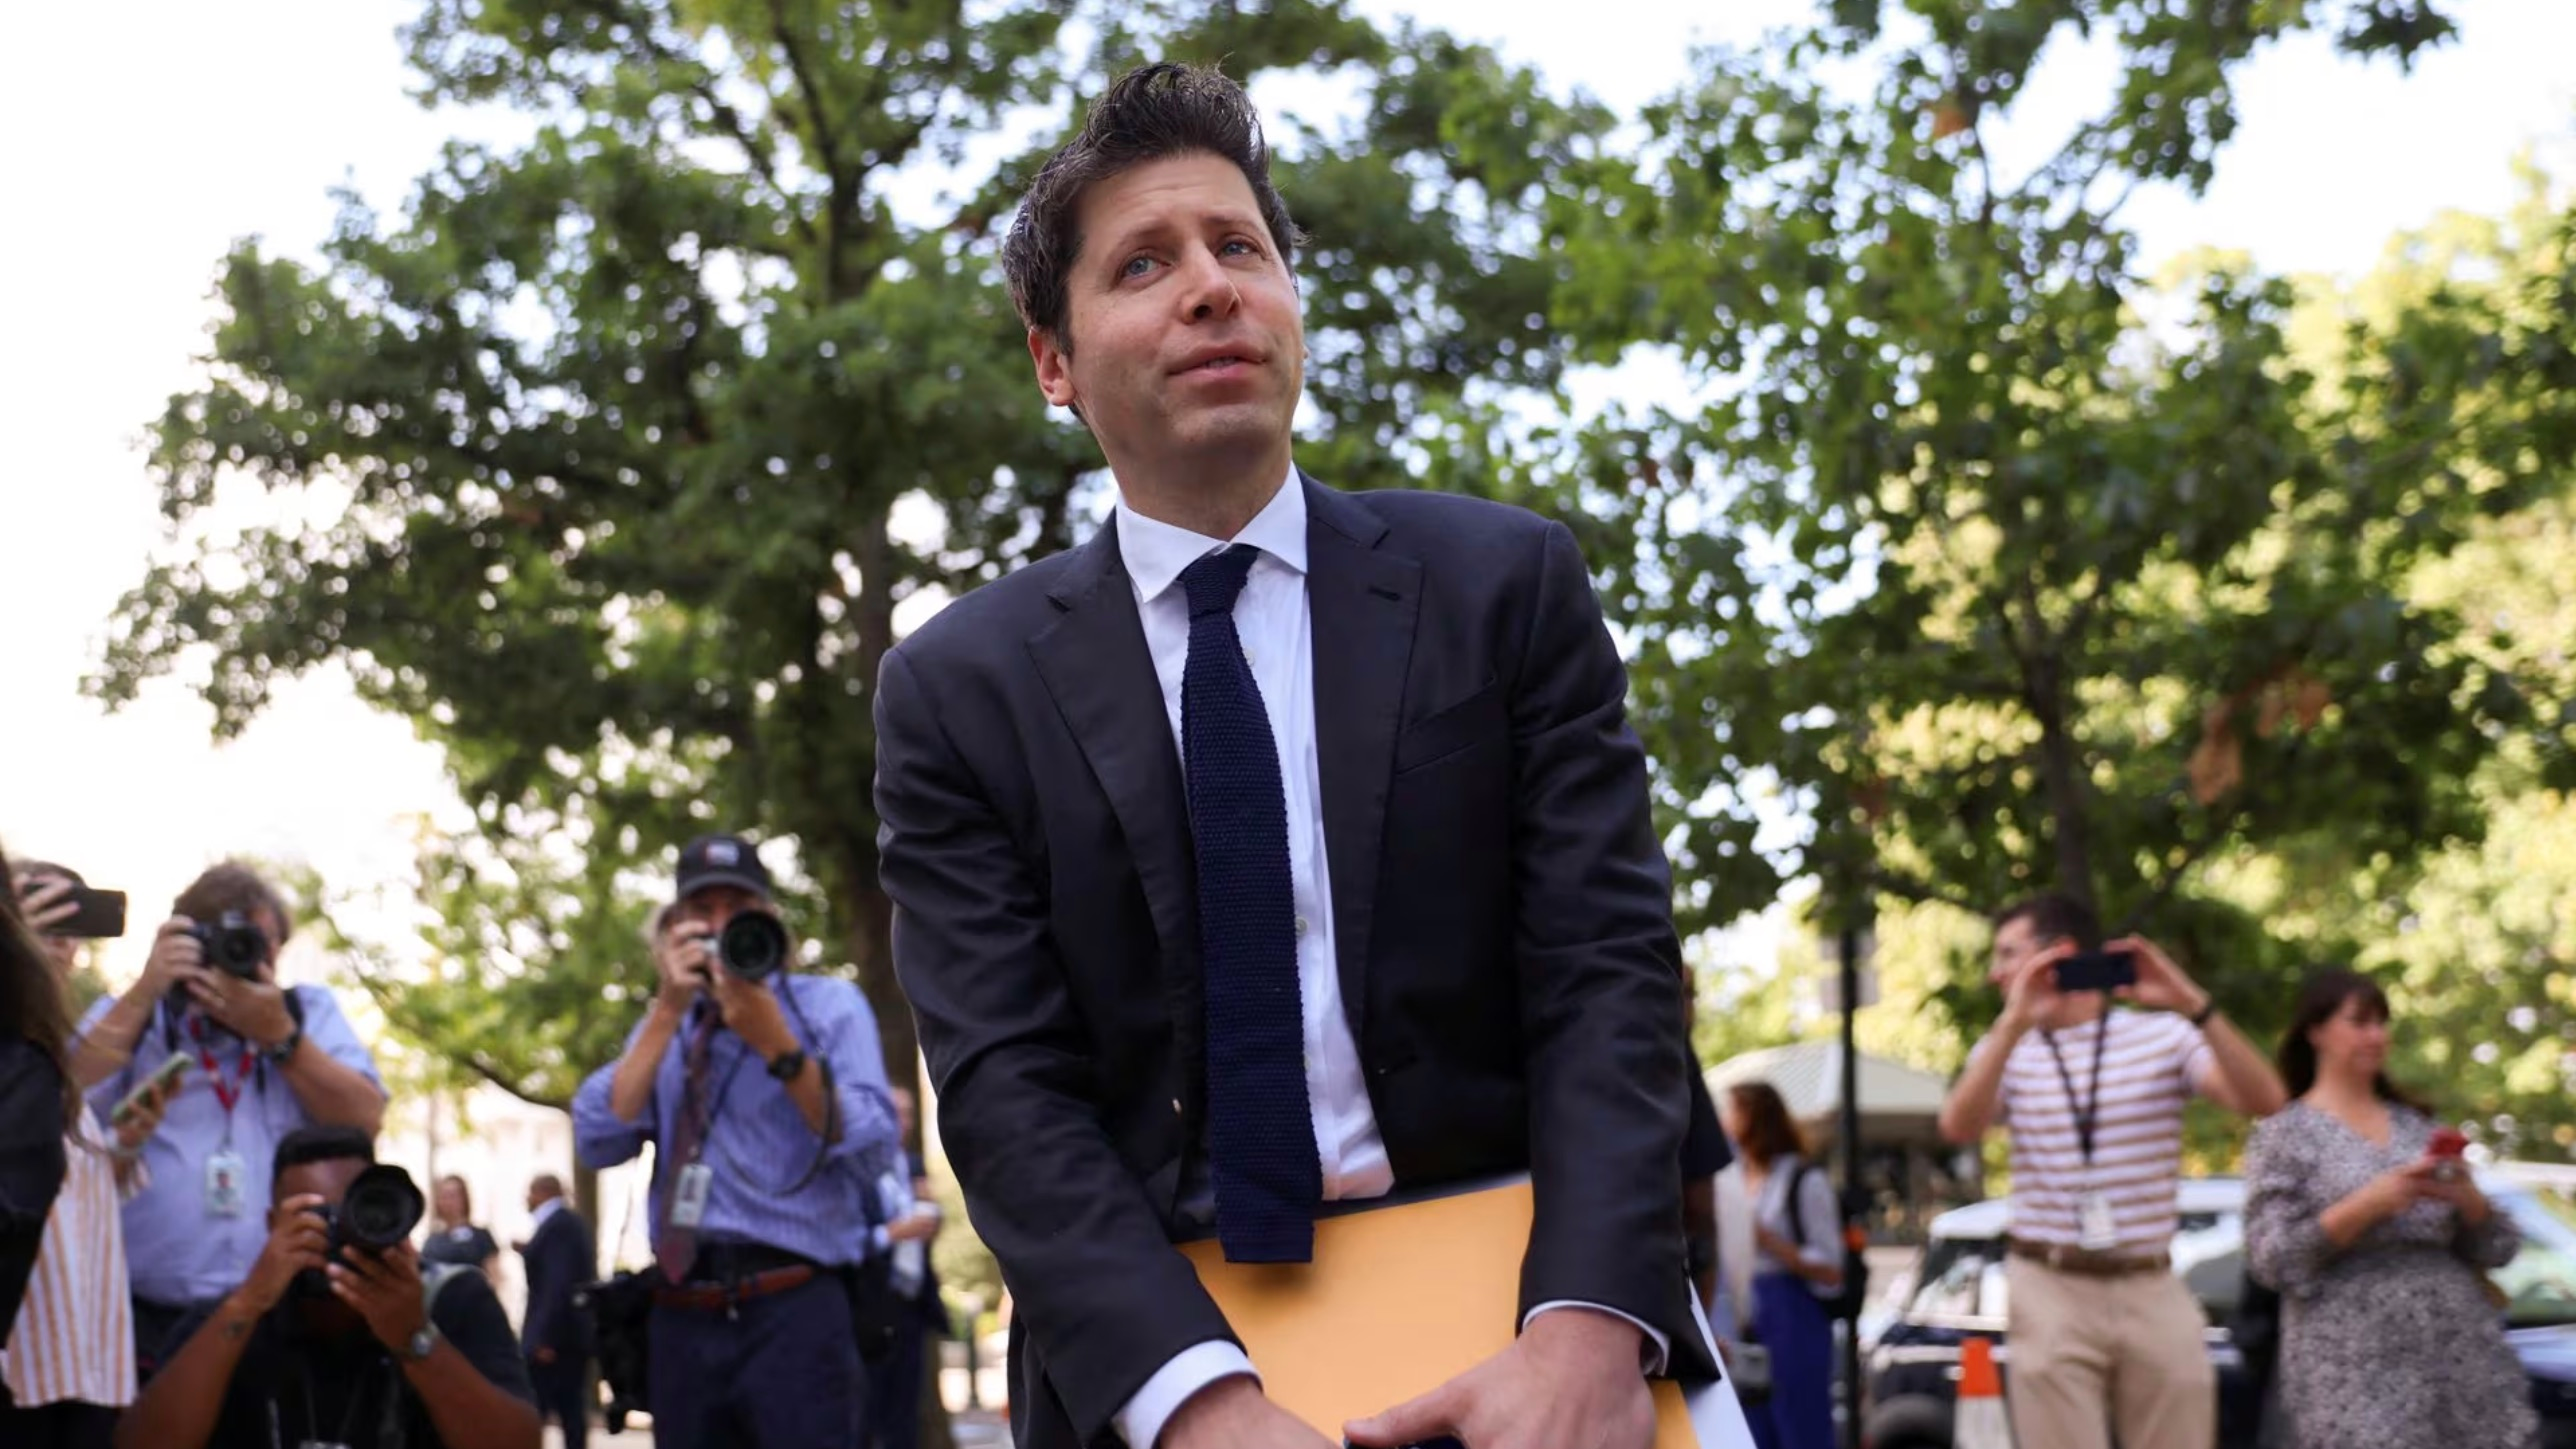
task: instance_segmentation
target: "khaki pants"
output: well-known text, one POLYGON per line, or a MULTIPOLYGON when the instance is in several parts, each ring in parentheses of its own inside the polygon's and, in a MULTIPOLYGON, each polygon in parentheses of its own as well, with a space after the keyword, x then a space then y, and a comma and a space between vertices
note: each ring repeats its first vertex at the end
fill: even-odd
POLYGON ((2009 1412, 2018 1449, 2109 1449, 2115 1435, 2120 1449, 2212 1449, 2216 1431, 2216 1381, 2204 1340, 2205 1317, 2178 1277, 2164 1270, 2110 1278, 2069 1274, 2023 1258, 2009 1259, 2009 1412))

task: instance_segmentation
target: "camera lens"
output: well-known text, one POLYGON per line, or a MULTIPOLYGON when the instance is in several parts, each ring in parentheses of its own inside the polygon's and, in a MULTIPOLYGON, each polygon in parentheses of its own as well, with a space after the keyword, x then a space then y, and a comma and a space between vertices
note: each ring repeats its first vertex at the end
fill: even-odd
POLYGON ((746 911, 734 916, 725 926, 718 941, 718 953, 726 970, 740 978, 754 980, 764 978, 777 970, 785 963, 789 943, 784 928, 774 917, 758 911, 746 911))
POLYGON ((265 935, 241 912, 226 912, 212 929, 199 927, 198 934, 211 963, 228 974, 243 979, 254 979, 267 955, 268 945, 265 935))
POLYGON ((407 1239, 422 1217, 426 1206, 424 1197, 402 1167, 380 1163, 363 1171, 345 1194, 339 1217, 340 1234, 350 1244, 379 1251, 396 1245, 407 1239))

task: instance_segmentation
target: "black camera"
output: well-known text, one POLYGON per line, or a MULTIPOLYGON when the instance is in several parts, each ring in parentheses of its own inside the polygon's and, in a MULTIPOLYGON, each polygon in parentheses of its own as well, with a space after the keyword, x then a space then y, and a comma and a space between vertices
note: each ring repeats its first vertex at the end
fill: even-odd
POLYGON ((207 963, 228 974, 244 980, 255 980, 269 953, 269 943, 265 935, 242 911, 226 911, 212 924, 192 920, 187 933, 200 943, 207 963))
POLYGON ((727 972, 739 979, 756 981, 766 978, 785 965, 790 945, 786 930, 776 918, 764 912, 747 910, 735 914, 725 925, 716 943, 716 954, 727 972))
MULTIPOLYGON (((378 1163, 365 1168, 351 1184, 338 1205, 324 1204, 307 1209, 329 1226, 329 1260, 342 1263, 349 1248, 379 1254, 406 1241, 425 1214, 426 1199, 407 1172, 397 1165, 378 1163)), ((298 1291, 311 1296, 329 1296, 327 1277, 315 1269, 298 1274, 298 1291)))

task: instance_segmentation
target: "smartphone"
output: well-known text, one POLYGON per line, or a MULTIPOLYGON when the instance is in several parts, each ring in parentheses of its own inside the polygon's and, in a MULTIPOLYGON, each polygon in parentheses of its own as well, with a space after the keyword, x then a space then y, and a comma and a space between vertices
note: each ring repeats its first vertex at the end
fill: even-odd
POLYGON ((122 937, 126 931, 127 897, 126 892, 74 886, 68 898, 75 903, 75 912, 71 917, 50 927, 45 934, 69 938, 98 939, 122 937))
POLYGON ((2083 951, 2058 963, 2055 969, 2057 985, 2061 991, 2108 991, 2134 986, 2137 978, 2134 955, 2131 951, 2083 951))
POLYGON ((2435 1162, 2434 1175, 2446 1181, 2458 1180, 2465 1173, 2461 1159, 2469 1142, 2465 1135, 2453 1128, 2436 1128, 2429 1136, 2426 1153, 2435 1162))
POLYGON ((110 1116, 110 1125, 120 1125, 134 1115, 136 1110, 147 1097, 162 1087, 174 1083, 194 1065, 194 1058, 186 1052, 174 1052, 149 1076, 140 1083, 115 1105, 110 1116))

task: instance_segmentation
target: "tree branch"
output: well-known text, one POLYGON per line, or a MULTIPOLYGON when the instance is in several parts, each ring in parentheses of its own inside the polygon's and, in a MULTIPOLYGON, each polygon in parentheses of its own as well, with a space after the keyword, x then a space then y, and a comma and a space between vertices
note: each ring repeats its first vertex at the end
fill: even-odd
POLYGON ((2215 821, 2207 834, 2187 848, 2182 858, 2172 866, 2145 899, 2129 912, 2115 934, 2124 935, 2133 933, 2172 898, 2190 871, 2213 850, 2233 836, 2232 824, 2239 813, 2239 809, 2230 809, 2222 820, 2215 821))
POLYGON ((808 65, 783 0, 768 0, 774 36, 785 56, 812 121, 815 147, 837 199, 848 181, 818 79, 808 65))

